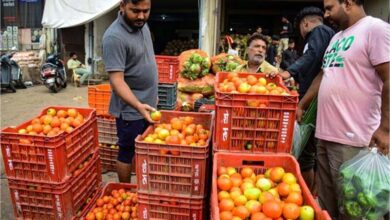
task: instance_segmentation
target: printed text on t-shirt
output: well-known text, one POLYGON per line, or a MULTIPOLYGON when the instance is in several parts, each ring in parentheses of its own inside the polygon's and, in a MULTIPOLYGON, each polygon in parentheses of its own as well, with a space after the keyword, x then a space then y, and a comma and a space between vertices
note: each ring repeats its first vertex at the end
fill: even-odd
POLYGON ((344 67, 344 57, 343 57, 338 53, 341 51, 346 51, 351 48, 352 45, 356 37, 352 36, 348 36, 350 37, 345 37, 340 40, 341 39, 336 40, 333 44, 325 53, 323 61, 323 68, 336 67, 344 67))

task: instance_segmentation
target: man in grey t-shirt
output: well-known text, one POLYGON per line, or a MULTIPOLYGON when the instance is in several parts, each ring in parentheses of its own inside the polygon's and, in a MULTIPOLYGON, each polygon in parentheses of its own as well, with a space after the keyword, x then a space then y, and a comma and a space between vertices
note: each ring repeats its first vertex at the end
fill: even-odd
POLYGON ((155 110, 157 104, 158 90, 158 83, 157 68, 150 31, 146 23, 150 14, 151 0, 123 0, 120 4, 120 11, 117 18, 106 31, 103 37, 103 57, 105 64, 106 71, 108 72, 112 89, 109 111, 116 119, 117 131, 119 150, 117 161, 117 169, 118 177, 120 182, 130 182, 131 163, 135 152, 135 139, 139 134, 143 133, 149 124, 153 122, 150 117, 150 112, 155 110))

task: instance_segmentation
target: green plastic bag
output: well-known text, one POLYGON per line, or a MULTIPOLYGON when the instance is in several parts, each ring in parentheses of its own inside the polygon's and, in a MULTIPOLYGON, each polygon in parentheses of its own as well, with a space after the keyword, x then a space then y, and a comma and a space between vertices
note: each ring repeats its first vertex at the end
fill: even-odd
POLYGON ((294 129, 293 142, 293 146, 291 154, 296 158, 298 159, 302 152, 306 146, 309 139, 312 133, 315 129, 316 118, 317 108, 317 97, 315 97, 310 104, 302 119, 302 123, 298 124, 300 123, 295 122, 294 129))
POLYGON ((299 158, 304 148, 305 148, 310 137, 315 128, 316 127, 312 124, 300 124, 296 122, 295 121, 294 127, 293 146, 291 154, 297 159, 299 158))
POLYGON ((363 150, 353 158, 345 162, 340 168, 340 176, 339 181, 341 188, 339 203, 340 211, 353 218, 364 218, 370 220, 378 219, 389 211, 390 185, 390 162, 389 158, 377 152, 377 148, 373 148, 371 149, 363 150))

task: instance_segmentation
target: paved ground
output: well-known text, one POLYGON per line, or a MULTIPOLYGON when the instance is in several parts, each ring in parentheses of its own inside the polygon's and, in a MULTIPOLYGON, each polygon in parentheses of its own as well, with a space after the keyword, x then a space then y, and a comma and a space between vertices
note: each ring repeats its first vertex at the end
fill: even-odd
MULTIPOLYGON (((19 90, 15 93, 2 93, 0 96, 1 101, 0 110, 0 127, 3 128, 9 126, 17 125, 39 114, 42 109, 47 106, 68 106, 87 107, 87 87, 76 88, 71 85, 65 89, 56 94, 51 93, 45 86, 36 86, 23 90, 19 90)), ((1 188, 0 201, 1 215, 0 219, 8 220, 9 219, 13 219, 13 207, 9 195, 8 184, 6 177, 2 160, 0 159, 1 172, 1 188)), ((103 179, 105 182, 110 181, 116 181, 116 173, 108 173, 103 175, 103 179)), ((0 157, 1 158, 1 151, 0 153, 0 157)))

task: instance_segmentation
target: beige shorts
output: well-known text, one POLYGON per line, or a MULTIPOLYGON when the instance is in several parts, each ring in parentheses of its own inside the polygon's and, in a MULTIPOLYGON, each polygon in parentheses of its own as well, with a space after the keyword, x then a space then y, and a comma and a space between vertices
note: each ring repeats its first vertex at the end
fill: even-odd
POLYGON ((342 164, 346 161, 352 159, 356 155, 365 148, 361 147, 357 147, 321 140, 319 138, 317 146, 317 173, 318 195, 318 199, 320 204, 323 209, 327 210, 332 219, 351 219, 340 214, 338 207, 338 202, 341 191, 341 187, 339 183, 339 169, 342 164))

